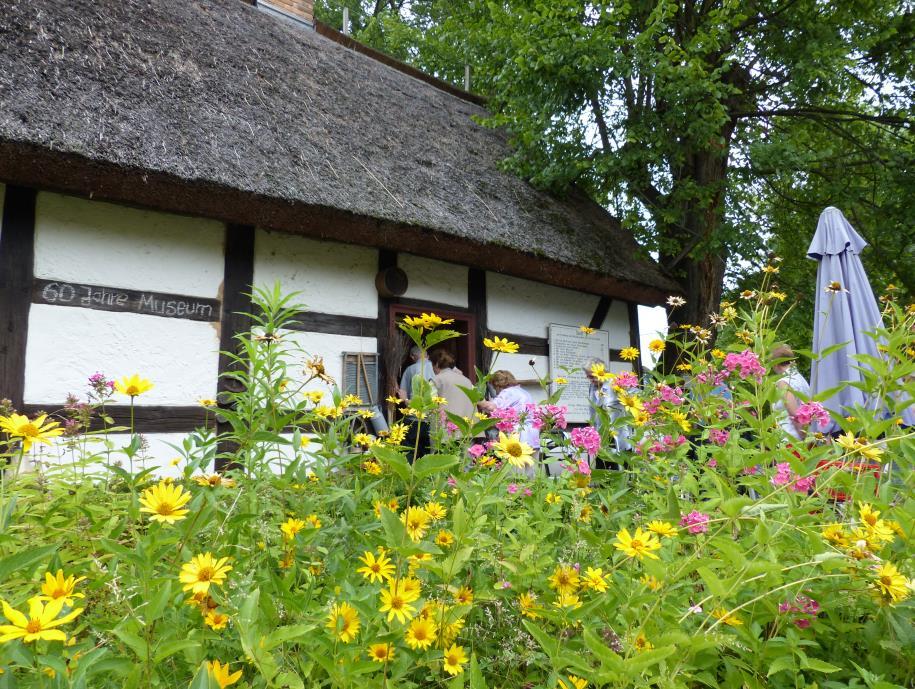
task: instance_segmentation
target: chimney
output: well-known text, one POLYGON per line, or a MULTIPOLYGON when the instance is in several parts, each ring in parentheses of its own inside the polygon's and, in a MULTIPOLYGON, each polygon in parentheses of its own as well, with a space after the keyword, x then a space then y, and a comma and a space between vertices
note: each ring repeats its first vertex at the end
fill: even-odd
POLYGON ((313 0, 256 0, 256 3, 259 8, 271 14, 277 15, 285 19, 298 23, 303 23, 313 28, 314 20, 313 7, 314 3, 313 0))

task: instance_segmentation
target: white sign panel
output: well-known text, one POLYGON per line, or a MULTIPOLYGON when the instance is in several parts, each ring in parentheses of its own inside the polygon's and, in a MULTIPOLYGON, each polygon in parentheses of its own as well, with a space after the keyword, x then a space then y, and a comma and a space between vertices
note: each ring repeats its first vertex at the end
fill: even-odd
POLYGON ((549 357, 551 378, 562 377, 567 379, 568 383, 558 403, 569 407, 565 418, 572 423, 585 423, 589 421, 591 408, 588 398, 589 383, 582 369, 588 360, 595 357, 606 362, 609 354, 609 331, 598 330, 590 334, 581 333, 578 326, 549 324, 549 357), (567 374, 566 369, 579 369, 567 374))

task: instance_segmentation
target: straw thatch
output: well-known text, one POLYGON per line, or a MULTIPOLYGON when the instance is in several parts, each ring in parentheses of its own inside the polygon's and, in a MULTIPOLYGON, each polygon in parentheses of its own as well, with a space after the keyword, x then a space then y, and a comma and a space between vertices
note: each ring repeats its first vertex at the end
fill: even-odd
POLYGON ((603 210, 582 195, 557 199, 498 169, 509 150, 504 133, 479 126, 472 117, 484 114, 482 108, 310 31, 275 18, 238 0, 0 0, 0 150, 21 161, 38 150, 115 169, 133 170, 306 208, 335 209, 357 217, 378 219, 394 227, 412 227, 478 246, 488 245, 609 276, 619 284, 647 287, 655 295, 677 288, 652 261, 639 258, 636 243, 603 210))

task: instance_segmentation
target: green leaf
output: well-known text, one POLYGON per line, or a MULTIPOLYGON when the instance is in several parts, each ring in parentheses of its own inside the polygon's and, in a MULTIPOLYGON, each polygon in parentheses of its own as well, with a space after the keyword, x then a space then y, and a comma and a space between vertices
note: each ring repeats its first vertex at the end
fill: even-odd
POLYGON ((377 445, 370 448, 372 455, 385 466, 394 471, 401 480, 405 482, 409 482, 411 473, 410 467, 405 457, 398 451, 388 446, 381 445, 377 445))
POLYGON ((470 660, 469 672, 470 680, 470 689, 487 689, 487 685, 480 669, 476 653, 472 652, 470 660))
POLYGON ((199 641, 192 639, 184 638, 182 639, 176 639, 160 643, 156 648, 154 656, 154 660, 158 663, 175 654, 186 649, 195 648, 200 646, 199 641))
POLYGON ((388 543, 397 546, 409 544, 410 540, 407 535, 404 525, 400 520, 398 516, 386 507, 382 507, 381 512, 381 517, 382 525, 388 538, 388 543))
POLYGON ((528 620, 522 620, 523 624, 528 631, 540 645, 544 651, 550 658, 552 662, 557 653, 558 647, 558 640, 554 638, 532 622, 528 620))
POLYGON ((188 689, 219 689, 219 685, 217 681, 213 679, 207 669, 206 662, 202 663, 190 684, 188 689))
POLYGON ((171 592, 172 584, 172 580, 166 580, 160 583, 156 591, 151 597, 147 607, 143 612, 145 621, 149 623, 158 619, 164 611, 168 603, 171 592))
POLYGON ((445 471, 457 465, 460 459, 455 455, 429 454, 418 459, 414 466, 414 473, 419 478, 425 478, 445 471))
POLYGON ((836 666, 821 660, 814 658, 808 658, 810 657, 801 659, 801 667, 803 668, 825 673, 830 673, 840 671, 842 668, 836 666))
POLYGON ((606 668, 612 672, 622 674, 626 672, 626 666, 623 658, 606 645, 591 629, 586 628, 583 634, 583 638, 586 646, 600 661, 606 668))
POLYGON ((138 634, 123 628, 113 628, 112 633, 132 651, 140 658, 146 658, 147 648, 145 640, 141 638, 138 634))
POLYGON ((31 566, 41 561, 48 559, 50 555, 58 549, 58 545, 47 545, 22 551, 6 557, 0 560, 0 581, 7 581, 12 573, 31 566))
POLYGON ((286 642, 300 639, 316 628, 316 624, 297 624, 280 627, 269 634, 263 641, 263 646, 268 651, 286 642))
POLYGON ((666 518, 672 522, 677 523, 681 517, 681 512, 677 495, 673 486, 670 486, 668 490, 667 499, 667 511, 666 518))
POLYGON ((766 676, 769 677, 781 671, 788 670, 794 670, 796 667, 794 656, 786 653, 786 654, 780 656, 773 661, 768 670, 766 676))
POLYGON ((707 567, 699 567, 695 570, 700 576, 708 589, 712 594, 718 597, 723 597, 727 594, 725 588, 720 578, 707 567))

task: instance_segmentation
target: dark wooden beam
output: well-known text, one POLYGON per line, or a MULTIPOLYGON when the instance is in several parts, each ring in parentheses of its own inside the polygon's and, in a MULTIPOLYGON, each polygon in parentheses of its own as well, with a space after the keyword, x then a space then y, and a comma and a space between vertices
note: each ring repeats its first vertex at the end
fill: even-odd
MULTIPOLYGON (((397 386, 393 381, 400 372, 391 370, 394 366, 389 362, 391 345, 390 336, 390 326, 389 307, 394 301, 379 294, 378 299, 378 313, 376 327, 378 342, 377 349, 379 353, 378 362, 378 375, 379 397, 381 401, 394 392, 393 388, 397 386)), ((378 268, 379 272, 396 267, 398 260, 397 252, 389 249, 380 249, 378 253, 378 268)), ((383 409, 387 407, 381 405, 383 409)))
MULTIPOLYGON (((251 329, 251 319, 248 315, 252 310, 251 292, 254 272, 255 228, 249 225, 230 225, 226 226, 225 245, 224 273, 220 327, 219 377, 217 385, 217 396, 220 406, 229 406, 226 393, 240 391, 240 385, 226 375, 238 367, 229 354, 238 352, 237 335, 247 332, 251 329)), ((217 448, 217 454, 222 455, 230 453, 235 448, 229 443, 221 440, 217 448)), ((221 470, 229 464, 225 457, 217 457, 216 468, 221 470)), ((227 423, 220 423, 216 428, 220 434, 231 430, 227 423)))
POLYGON ((6 186, 0 233, 0 398, 9 398, 15 408, 20 408, 24 400, 25 377, 25 363, 30 303, 30 293, 33 277, 36 192, 32 189, 13 186, 6 186))
POLYGON ((599 300, 589 324, 590 328, 600 329, 603 325, 613 301, 610 297, 602 296, 599 300))
POLYGON ((364 337, 380 337, 378 319, 313 312, 304 312, 297 315, 294 323, 289 324, 289 330, 364 337))
MULTIPOLYGON (((476 326, 476 332, 468 335, 475 338, 475 347, 477 366, 483 371, 488 371, 490 363, 490 350, 484 346, 482 341, 488 331, 487 318, 487 312, 486 271, 476 268, 470 268, 468 272, 468 309, 475 316, 476 326)), ((469 371, 465 373, 475 381, 475 372, 469 371)))
MULTIPOLYGON (((191 406, 135 405, 134 410, 134 428, 136 433, 189 433, 208 424, 212 426, 215 422, 215 412, 198 405, 191 406)), ((106 425, 130 428, 130 405, 117 404, 104 406, 104 414, 112 419, 112 423, 106 424, 101 421, 101 409, 94 416, 91 422, 91 430, 95 431, 102 430, 106 425)), ((24 414, 32 416, 42 413, 48 413, 58 419, 65 418, 63 403, 21 405, 24 414)))
POLYGON ((548 356, 549 352, 549 343, 548 338, 544 338, 531 336, 490 331, 485 337, 491 338, 496 337, 505 338, 519 345, 519 354, 548 356))
MULTIPOLYGON (((628 317, 629 323, 629 336, 630 346, 639 349, 640 347, 640 328, 638 314, 638 304, 634 302, 627 302, 628 317)), ((641 378, 643 371, 641 356, 639 356, 634 363, 636 374, 641 378)))

